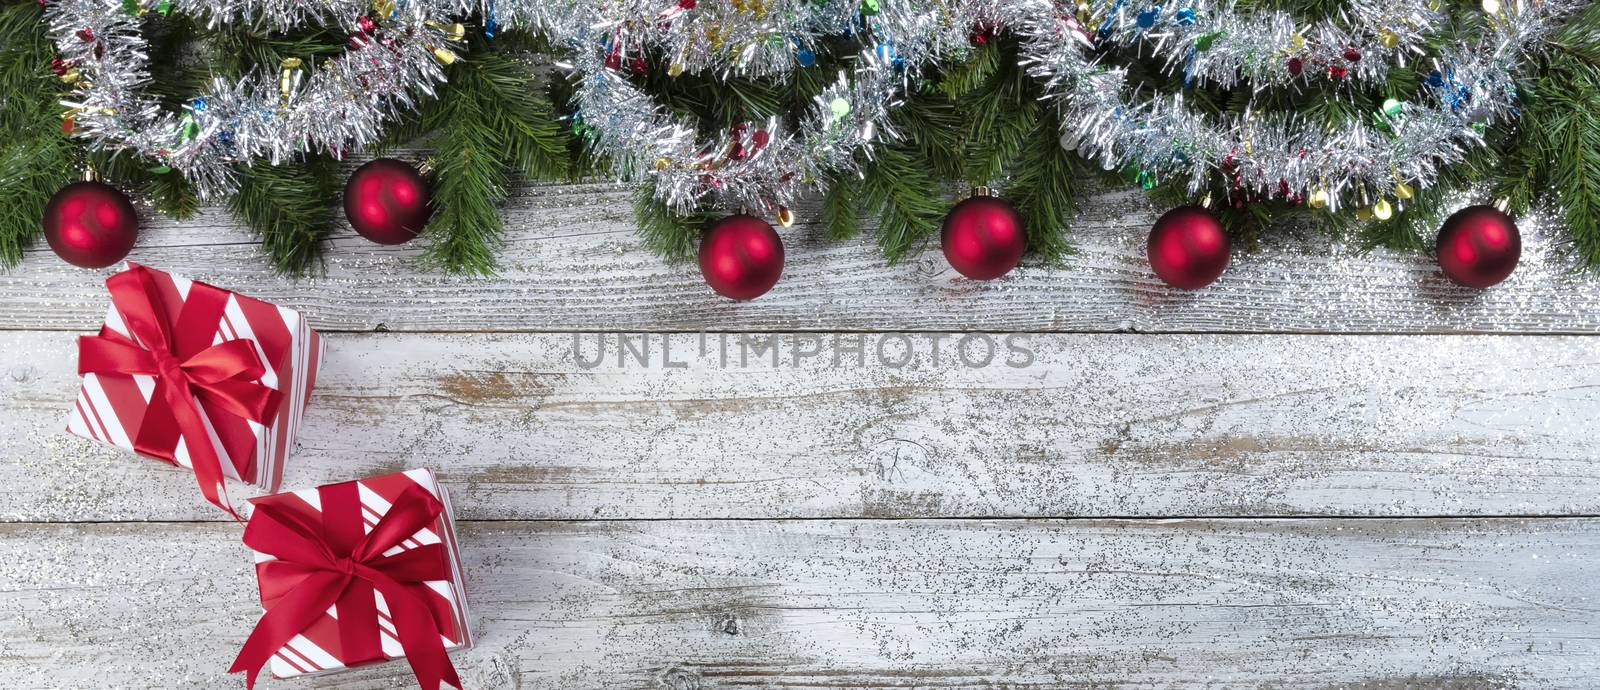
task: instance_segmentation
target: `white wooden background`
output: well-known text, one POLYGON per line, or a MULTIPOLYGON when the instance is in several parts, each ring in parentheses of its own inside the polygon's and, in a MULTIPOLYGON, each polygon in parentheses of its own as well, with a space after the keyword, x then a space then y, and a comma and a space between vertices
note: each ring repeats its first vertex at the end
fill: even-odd
MULTIPOLYGON (((1073 233, 1082 251, 1060 268, 1029 266, 993 285, 959 280, 932 248, 906 265, 884 266, 868 240, 830 245, 805 223, 784 232, 790 263, 777 289, 751 304, 715 299, 689 266, 664 266, 634 241, 625 191, 609 185, 527 186, 514 197, 497 278, 445 277, 416 267, 417 246, 379 248, 345 232, 333 244, 326 276, 297 282, 269 276, 248 235, 217 212, 183 224, 152 221, 132 259, 303 309, 330 339, 329 356, 285 483, 298 488, 415 466, 433 466, 455 493, 480 646, 455 657, 470 688, 711 690, 725 688, 1579 688, 1600 686, 1600 345, 1600 279, 1569 270, 1551 233, 1531 223, 1524 265, 1509 283, 1483 293, 1452 288, 1425 259, 1284 239, 1251 249, 1213 289, 1185 294, 1157 286, 1143 262, 1143 236, 1156 214, 1132 194, 1095 196, 1073 233), (696 347, 703 337, 870 338, 896 333, 1016 333, 1034 354, 1032 366, 969 368, 953 362, 834 368, 826 357, 726 367, 696 347), (670 344, 685 368, 579 364, 572 349, 620 333, 670 344)), ((0 282, 0 688, 228 688, 241 681, 223 673, 258 614, 249 557, 234 526, 200 504, 189 476, 67 436, 59 429, 75 392, 73 334, 93 330, 105 309, 104 272, 69 269, 41 248, 0 282)), ((267 687, 403 688, 410 674, 402 663, 267 687)))

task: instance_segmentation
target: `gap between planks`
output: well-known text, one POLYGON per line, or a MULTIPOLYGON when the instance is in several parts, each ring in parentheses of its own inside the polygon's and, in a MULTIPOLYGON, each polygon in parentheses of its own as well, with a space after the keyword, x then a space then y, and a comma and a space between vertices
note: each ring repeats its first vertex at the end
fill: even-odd
MULTIPOLYGON (((1159 516, 1117 515, 1045 516, 1004 516, 970 515, 893 517, 855 516, 785 517, 647 517, 625 518, 485 518, 457 519, 458 524, 480 523, 485 524, 535 523, 542 524, 711 523, 837 523, 914 522, 928 523, 951 522, 1046 522, 1050 523, 1129 522, 1152 524, 1175 522, 1349 521, 1354 522, 1403 521, 1472 521, 1587 520, 1600 519, 1600 514, 1580 514, 1505 514, 1491 515, 1445 514, 1433 515, 1423 514, 1398 516, 1317 514, 1287 515, 1181 515, 1159 516)), ((0 520, 0 527, 54 526, 195 525, 227 524, 234 521, 224 518, 211 519, 137 519, 115 520, 69 519, 45 520, 0 520)))
MULTIPOLYGON (((1468 336, 1493 338, 1540 337, 1581 337, 1600 336, 1600 332, 1524 331, 1426 331, 1409 332, 1320 330, 1312 331, 1231 330, 1227 331, 1141 329, 1137 328, 1100 330, 1084 329, 938 329, 928 328, 862 329, 842 328, 820 329, 776 328, 665 330, 586 328, 553 328, 519 329, 506 328, 457 330, 392 330, 381 326, 363 329, 314 328, 321 335, 512 335, 545 336, 584 335, 675 336, 700 334, 730 336, 807 335, 946 335, 987 334, 1128 336, 1192 336, 1239 337, 1262 336, 1301 337, 1353 337, 1438 338, 1468 336)), ((0 333, 55 333, 78 334, 91 333, 99 328, 48 327, 16 327, 0 325, 0 333)))
MULTIPOLYGON (((1561 520, 1229 521, 1208 519, 1176 522, 945 521, 581 523, 463 523, 459 534, 479 645, 453 657, 469 685, 480 690, 703 690, 736 688, 1088 688, 1092 687, 1403 688, 1591 687, 1600 664, 1593 588, 1586 577, 1598 563, 1596 523, 1561 520)), ((227 681, 223 670, 259 613, 252 562, 232 526, 211 525, 0 526, 14 563, 0 572, 0 600, 20 615, 0 618, 0 641, 13 663, 0 665, 0 684, 9 687, 86 687, 104 683, 111 668, 119 686, 210 689, 227 681)), ((407 686, 409 669, 400 662, 308 682, 346 688, 407 686)))
MULTIPOLYGON (((927 364, 904 370, 829 366, 827 356, 792 362, 723 366, 691 336, 671 336, 678 368, 663 368, 661 343, 652 344, 654 368, 575 362, 572 336, 407 334, 335 337, 283 486, 296 488, 427 465, 460 490, 462 519, 801 518, 1375 515, 1593 515, 1600 509, 1600 472, 1589 422, 1600 409, 1600 356, 1588 338, 1149 336, 1132 346, 1121 336, 1059 335, 1027 338, 1036 359, 1026 368, 927 364)), ((17 520, 214 518, 193 496, 193 476, 64 434, 60 425, 76 394, 72 347, 64 338, 37 333, 0 335, 0 350, 32 353, 28 361, 0 368, 0 416, 11 431, 0 438, 0 517, 17 520)))

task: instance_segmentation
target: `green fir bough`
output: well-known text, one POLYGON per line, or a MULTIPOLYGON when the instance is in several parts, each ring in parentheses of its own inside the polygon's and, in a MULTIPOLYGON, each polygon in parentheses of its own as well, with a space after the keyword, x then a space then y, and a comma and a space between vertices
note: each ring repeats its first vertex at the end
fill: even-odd
MULTIPOLYGON (((1577 254, 1590 266, 1600 266, 1600 3, 1591 3, 1568 22, 1526 73, 1518 92, 1519 121, 1484 133, 1490 146, 1471 151, 1385 221, 1318 209, 1233 188, 1225 171, 1217 170, 1200 191, 1131 170, 1102 171, 1062 145, 1064 124, 1036 81, 1018 63, 1016 42, 1001 27, 962 55, 906 81, 918 86, 892 114, 892 137, 880 136, 872 150, 857 152, 856 168, 823 178, 815 218, 802 218, 836 240, 871 231, 888 261, 900 260, 933 240, 949 208, 972 187, 990 187, 1016 204, 1026 221, 1029 251, 1046 262, 1067 255, 1080 182, 1096 175, 1117 184, 1142 186, 1162 205, 1208 203, 1232 234, 1242 239, 1291 227, 1357 236, 1365 245, 1427 252, 1441 220, 1464 191, 1520 215, 1539 203, 1559 210, 1577 254)), ((436 206, 424 240, 426 259, 450 272, 491 273, 502 234, 501 207, 520 180, 576 180, 603 169, 584 145, 585 127, 574 123, 568 78, 550 64, 562 56, 563 41, 509 31, 489 40, 471 27, 437 92, 386 132, 384 149, 425 165, 436 206)), ((54 55, 37 2, 0 4, 0 175, 0 263, 13 266, 39 234, 43 207, 54 191, 90 170, 169 216, 186 219, 201 205, 182 175, 145 161, 88 150, 65 132, 61 101, 70 88, 50 70, 54 55)), ((288 56, 312 64, 345 51, 345 33, 333 27, 310 27, 279 34, 241 25, 209 27, 193 19, 152 13, 143 19, 155 81, 150 87, 167 108, 181 108, 212 74, 230 78, 252 70, 273 70, 288 56)), ((320 153, 282 164, 238 166, 239 190, 221 203, 258 235, 274 269, 290 275, 314 270, 326 238, 342 223, 337 204, 348 164, 320 153)), ((770 81, 717 74, 669 74, 663 58, 632 78, 667 109, 711 133, 744 121, 797 120, 836 75, 851 68, 859 44, 845 38, 816 52, 816 65, 770 81)), ((1181 92, 1186 106, 1214 116, 1251 110, 1265 117, 1289 115, 1330 126, 1372 118, 1386 99, 1421 100, 1425 65, 1398 66, 1380 83, 1327 88, 1253 90, 1194 85, 1132 51, 1112 51, 1100 59, 1128 70, 1130 90, 1162 99, 1181 92)), ((738 210, 703 207, 682 216, 654 199, 647 185, 639 190, 634 209, 645 244, 668 260, 689 260, 708 221, 738 210)), ((1326 0, 1240 0, 1239 9, 1285 9, 1309 21, 1337 16, 1343 4, 1326 0)), ((1449 45, 1475 29, 1471 19, 1433 38, 1435 49, 1449 45)))

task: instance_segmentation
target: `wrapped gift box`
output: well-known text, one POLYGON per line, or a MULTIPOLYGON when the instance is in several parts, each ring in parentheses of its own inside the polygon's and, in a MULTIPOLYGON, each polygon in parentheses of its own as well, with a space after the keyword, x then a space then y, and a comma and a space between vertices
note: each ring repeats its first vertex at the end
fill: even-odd
MULTIPOLYGON (((81 390, 67 421, 68 432, 192 470, 193 442, 209 442, 219 461, 222 476, 276 491, 323 355, 323 342, 297 311, 129 262, 126 269, 107 280, 114 300, 100 334, 84 341, 125 341, 147 350, 153 346, 128 326, 138 315, 124 312, 155 310, 173 341, 193 335, 209 346, 236 340, 250 341, 261 372, 247 381, 277 391, 275 409, 266 410, 260 422, 239 416, 206 395, 195 398, 208 438, 178 430, 179 441, 162 444, 169 448, 135 448, 145 423, 173 423, 169 420, 147 419, 156 389, 157 374, 134 374, 103 371, 84 373, 81 390), (190 312, 185 309, 195 302, 202 303, 190 312)), ((88 366, 80 348, 80 370, 88 366)))
POLYGON ((407 634, 406 610, 413 612, 410 626, 422 617, 428 624, 417 637, 432 637, 443 646, 432 663, 450 665, 443 654, 471 646, 468 613, 449 495, 427 468, 250 499, 253 510, 244 540, 255 552, 261 602, 266 614, 233 670, 249 670, 248 656, 270 654, 270 672, 279 678, 328 673, 350 667, 408 657, 406 650, 423 639, 402 640, 407 634), (280 646, 265 621, 281 606, 301 607, 301 619, 286 611, 278 621, 295 620, 290 629, 299 631, 280 646), (371 582, 387 577, 398 583, 407 607, 395 612, 394 601, 371 582), (354 572, 341 583, 341 573, 354 572))

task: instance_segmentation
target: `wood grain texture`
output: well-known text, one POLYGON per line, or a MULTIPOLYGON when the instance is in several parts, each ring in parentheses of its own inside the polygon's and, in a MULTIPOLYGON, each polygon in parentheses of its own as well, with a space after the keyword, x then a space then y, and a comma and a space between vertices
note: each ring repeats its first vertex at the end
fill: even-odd
MULTIPOLYGON (((1159 286, 1146 264, 1144 240, 1156 214, 1135 191, 1094 194, 1070 234, 1081 251, 1059 268, 1028 266, 1002 281, 986 284, 959 279, 933 246, 900 265, 887 266, 870 239, 839 243, 824 241, 820 227, 803 222, 784 232, 789 263, 779 287, 755 302, 735 304, 706 290, 693 266, 666 266, 637 242, 624 188, 608 185, 553 185, 520 187, 505 212, 507 229, 498 277, 448 277, 416 264, 424 240, 402 247, 378 247, 346 231, 333 240, 325 277, 295 282, 271 276, 249 233, 215 210, 181 223, 151 217, 132 259, 304 310, 322 329, 363 331, 766 330, 950 330, 1234 332, 1453 332, 1594 333, 1600 326, 1600 277, 1571 270, 1557 229, 1526 219, 1523 265, 1507 283, 1485 292, 1452 287, 1425 255, 1382 253, 1365 256, 1343 244, 1330 250, 1320 238, 1302 240, 1281 236, 1236 255, 1234 265, 1220 283, 1204 291, 1182 292, 1159 286)), ((0 328, 86 330, 97 324, 104 311, 103 272, 67 267, 40 245, 14 270, 0 274, 0 328)), ((801 219, 816 219, 815 209, 801 208, 801 219)))
MULTIPOLYGON (((1592 576, 1600 567, 1600 524, 1593 520, 823 521, 464 523, 461 537, 479 645, 455 658, 474 690, 708 690, 728 688, 1501 688, 1589 687, 1600 674, 1600 616, 1592 576)), ((8 557, 1 571, 0 660, 0 687, 218 688, 239 682, 223 673, 256 618, 253 573, 236 527, 224 524, 0 525, 8 557)), ((410 685, 402 662, 275 687, 389 688, 410 685)))
MULTIPOLYGON (((1592 425, 1600 416, 1600 340, 1580 337, 1361 336, 1029 335, 1012 342, 1033 357, 1028 366, 996 336, 997 357, 988 367, 967 368, 956 337, 943 338, 941 363, 933 366, 931 337, 820 336, 756 354, 755 341, 683 335, 627 338, 649 354, 648 368, 629 355, 618 365, 618 337, 577 334, 344 334, 335 336, 284 483, 293 489, 418 466, 432 466, 457 487, 462 518, 477 519, 1095 516, 1486 515, 1579 515, 1600 513, 1600 446, 1592 425), (898 369, 879 361, 878 341, 894 363, 907 343, 914 358, 898 369), (863 366, 843 346, 865 337, 863 366)), ((27 354, 0 369, 0 520, 220 520, 198 497, 190 475, 62 433, 62 421, 77 391, 72 338, 62 333, 0 333, 0 350, 27 354)), ((978 340, 971 341, 967 363, 980 361, 978 340)))
MULTIPOLYGON (((336 334, 285 483, 291 489, 417 466, 433 466, 455 493, 480 646, 457 657, 470 689, 661 690, 868 688, 1591 688, 1600 669, 1600 507, 1600 338, 1600 322, 1600 278, 1570 271, 1555 227, 1525 221, 1525 261, 1509 283, 1483 293, 1448 286, 1427 258, 1280 237, 1237 253, 1230 273, 1213 289, 1183 294, 1155 284, 1142 245, 1155 213, 1134 193, 1095 193, 1072 233, 1082 252, 1060 267, 1030 266, 992 285, 959 280, 932 246, 900 266, 885 266, 870 239, 831 244, 806 222, 784 232, 790 262, 780 286, 755 303, 732 303, 711 295, 691 266, 667 266, 639 246, 623 188, 609 185, 522 186, 511 199, 499 277, 447 277, 416 264, 423 245, 378 248, 345 231, 333 240, 325 276, 295 282, 270 275, 248 233, 214 210, 184 224, 152 219, 132 259, 302 309, 324 331, 397 331, 336 334), (933 332, 995 332, 997 359, 974 369, 959 359, 959 335, 939 338, 945 359, 932 363, 933 332), (1508 336, 1216 335, 1207 333, 1500 333, 1508 336), (1021 332, 1027 367, 1006 346, 1004 332, 1021 332), (773 350, 740 334, 785 331, 773 350), (620 331, 638 353, 618 361, 620 331), (1175 335, 1093 335, 1111 331, 1165 331, 1175 335)), ((215 688, 256 616, 253 575, 237 529, 198 500, 190 475, 65 435, 60 429, 76 388, 72 332, 96 328, 106 309, 102 272, 67 268, 41 247, 0 278, 0 522, 0 688, 215 688)), ((278 687, 390 688, 410 685, 405 664, 392 664, 278 687)))

